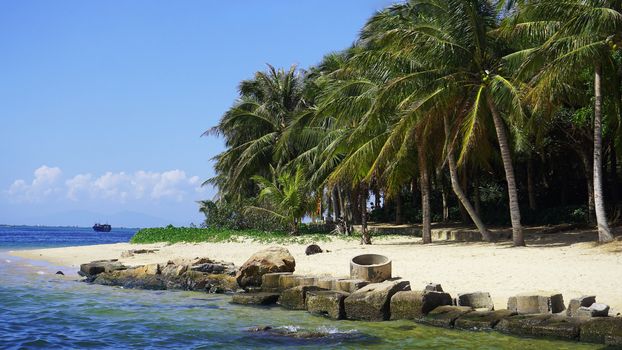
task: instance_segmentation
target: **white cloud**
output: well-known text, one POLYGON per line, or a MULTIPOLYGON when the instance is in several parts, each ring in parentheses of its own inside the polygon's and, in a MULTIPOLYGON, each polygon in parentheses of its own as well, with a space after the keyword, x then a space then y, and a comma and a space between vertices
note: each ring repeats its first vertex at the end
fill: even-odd
POLYGON ((186 199, 193 200, 206 189, 201 188, 201 179, 197 176, 189 176, 183 171, 178 169, 162 172, 153 172, 141 170, 133 173, 119 172, 107 172, 99 176, 95 176, 89 173, 79 174, 65 180, 64 186, 58 185, 62 172, 58 167, 51 168, 43 166, 34 171, 34 178, 30 184, 21 179, 15 181, 6 192, 11 198, 22 201, 41 201, 54 194, 76 202, 89 199, 105 200, 122 203, 130 201, 143 200, 157 201, 170 200, 180 202, 186 199))
POLYGON ((29 183, 22 179, 15 180, 6 192, 11 197, 18 201, 33 202, 38 202, 62 191, 62 189, 57 186, 58 181, 62 174, 61 168, 55 167, 50 167, 43 165, 35 170, 33 180, 29 183))

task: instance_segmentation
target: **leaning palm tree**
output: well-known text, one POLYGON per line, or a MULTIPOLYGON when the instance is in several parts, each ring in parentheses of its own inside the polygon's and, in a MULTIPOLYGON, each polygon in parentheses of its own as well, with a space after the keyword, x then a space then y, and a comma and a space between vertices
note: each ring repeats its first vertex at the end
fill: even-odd
MULTIPOLYGON (((455 124, 460 125, 461 147, 458 165, 463 164, 469 151, 473 148, 488 118, 492 119, 500 148, 507 184, 514 245, 525 246, 521 221, 516 184, 511 154, 511 146, 507 128, 508 124, 515 131, 524 118, 519 90, 504 70, 504 55, 510 51, 498 38, 490 34, 498 25, 499 14, 489 1, 447 0, 430 0, 426 1, 411 1, 393 6, 377 15, 369 25, 373 30, 368 38, 381 46, 383 50, 395 56, 408 57, 419 66, 416 70, 397 79, 387 87, 386 96, 404 96, 397 106, 409 114, 423 116, 451 117, 455 124)), ((485 238, 487 230, 481 229, 485 238)))
MULTIPOLYGON (((532 51, 523 66, 523 75, 534 75, 530 82, 534 85, 530 97, 537 109, 550 109, 551 96, 565 93, 568 84, 580 79, 580 74, 575 74, 585 67, 592 66, 594 78, 593 87, 594 100, 593 141, 593 184, 595 211, 598 229, 598 240, 602 243, 612 241, 613 237, 607 221, 603 193, 602 164, 603 87, 607 82, 606 76, 616 76, 612 53, 622 48, 622 2, 617 0, 588 1, 582 0, 566 0, 561 2, 552 0, 539 0, 520 3, 513 30, 533 36, 545 38, 539 47, 532 51)), ((605 92, 605 96, 615 94, 611 89, 605 92)), ((614 99, 612 104, 619 105, 619 101, 614 99)))

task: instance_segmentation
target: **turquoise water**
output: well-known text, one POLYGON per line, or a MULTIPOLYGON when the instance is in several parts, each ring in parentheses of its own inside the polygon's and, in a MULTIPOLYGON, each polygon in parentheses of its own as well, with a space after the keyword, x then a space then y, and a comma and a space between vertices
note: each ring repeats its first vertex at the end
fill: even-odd
MULTIPOLYGON (((160 348, 209 349, 337 348, 350 349, 594 349, 602 347, 569 342, 517 338, 493 333, 484 333, 453 331, 419 325, 408 321, 396 321, 375 323, 327 320, 301 311, 287 311, 277 307, 267 308, 244 307, 229 304, 230 296, 190 292, 129 290, 112 287, 89 285, 78 281, 74 269, 21 259, 9 255, 8 250, 18 249, 20 245, 11 230, 0 227, 0 241, 6 245, 0 247, 0 349, 81 349, 86 348, 107 349, 160 348), (325 338, 299 339, 283 335, 249 332, 248 328, 267 325, 300 334, 306 331, 329 333, 325 338), (65 271, 66 276, 54 275, 57 270, 65 271)), ((24 237, 39 234, 37 246, 41 246, 45 235, 67 236, 72 245, 80 244, 79 235, 86 232, 74 228, 54 229, 37 228, 24 237)), ((119 240, 128 240, 123 235, 132 235, 132 230, 117 232, 119 240)), ((95 236, 89 235, 88 240, 92 245, 95 236)), ((57 239, 53 246, 64 245, 57 239)), ((21 246, 32 247, 31 243, 26 242, 21 246)), ((101 239, 111 240, 110 236, 101 239)))

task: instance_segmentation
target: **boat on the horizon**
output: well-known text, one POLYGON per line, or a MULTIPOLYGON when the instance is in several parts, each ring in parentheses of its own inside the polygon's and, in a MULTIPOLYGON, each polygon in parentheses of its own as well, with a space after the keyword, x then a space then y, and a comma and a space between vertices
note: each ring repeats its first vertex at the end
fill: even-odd
POLYGON ((101 224, 97 223, 93 225, 93 230, 97 232, 110 232, 111 230, 111 225, 107 224, 101 224))

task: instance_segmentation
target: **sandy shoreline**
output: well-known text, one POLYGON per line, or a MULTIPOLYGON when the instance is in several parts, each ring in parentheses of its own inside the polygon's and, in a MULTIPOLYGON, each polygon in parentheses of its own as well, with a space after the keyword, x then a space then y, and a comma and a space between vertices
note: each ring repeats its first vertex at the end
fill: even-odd
MULTIPOLYGON (((529 238, 525 248, 511 248, 509 243, 470 243, 440 242, 424 246, 420 244, 420 239, 412 237, 393 237, 376 239, 373 246, 361 246, 355 241, 336 240, 319 244, 329 253, 306 256, 304 252, 306 245, 294 244, 284 245, 296 258, 296 273, 314 275, 330 275, 336 277, 347 277, 349 273, 349 261, 353 256, 363 253, 376 253, 388 256, 393 262, 393 275, 409 280, 414 288, 422 288, 429 282, 441 283, 444 289, 451 294, 476 291, 489 291, 497 308, 506 308, 507 298, 518 293, 539 290, 560 291, 566 303, 572 298, 588 294, 596 295, 598 302, 609 304, 613 315, 622 312, 622 240, 605 246, 596 246, 592 241, 594 232, 576 232, 529 238)), ((274 244, 263 244, 255 242, 238 243, 160 244, 135 245, 127 243, 74 247, 13 251, 12 255, 30 259, 40 260, 77 269, 81 263, 102 259, 118 258, 127 265, 140 265, 150 263, 162 263, 175 258, 205 257, 231 262, 239 266, 256 251, 274 244), (157 253, 143 254, 121 259, 121 252, 140 248, 159 249, 157 253)))

